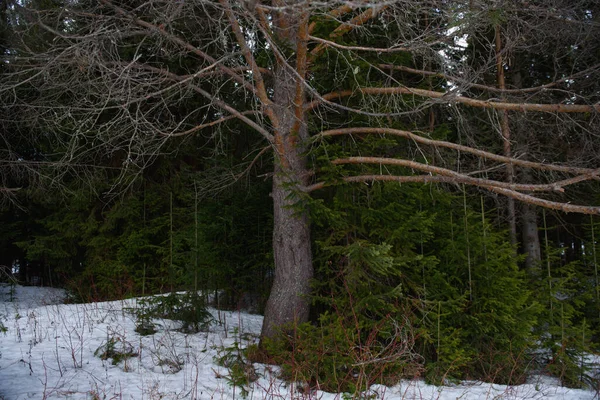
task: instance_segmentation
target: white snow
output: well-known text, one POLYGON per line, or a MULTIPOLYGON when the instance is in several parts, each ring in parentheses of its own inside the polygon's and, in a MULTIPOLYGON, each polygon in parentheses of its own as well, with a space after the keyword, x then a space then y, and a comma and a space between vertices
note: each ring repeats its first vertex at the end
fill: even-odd
MULTIPOLYGON (((243 347, 256 340, 261 328, 262 317, 241 312, 226 312, 210 309, 216 321, 208 333, 186 334, 170 329, 167 320, 155 335, 141 336, 135 332, 136 319, 126 308, 136 307, 136 300, 83 304, 62 305, 63 292, 57 289, 16 286, 11 295, 9 286, 0 284, 0 321, 7 331, 0 334, 0 400, 34 399, 242 399, 240 388, 228 384, 228 369, 216 364, 215 359, 237 343, 243 347), (101 354, 109 340, 118 349, 130 351, 137 355, 113 365, 111 359, 103 360, 93 353, 101 354)), ((517 386, 507 386, 476 382, 464 382, 460 385, 439 387, 425 384, 422 380, 406 380, 393 387, 373 386, 370 394, 372 399, 437 399, 441 400, 508 399, 546 399, 581 400, 598 398, 596 392, 561 388, 556 380, 546 377, 535 377, 530 383, 517 386)), ((277 367, 255 365, 259 378, 248 387, 247 399, 343 399, 343 394, 318 392, 304 393, 295 387, 276 378, 277 367)))

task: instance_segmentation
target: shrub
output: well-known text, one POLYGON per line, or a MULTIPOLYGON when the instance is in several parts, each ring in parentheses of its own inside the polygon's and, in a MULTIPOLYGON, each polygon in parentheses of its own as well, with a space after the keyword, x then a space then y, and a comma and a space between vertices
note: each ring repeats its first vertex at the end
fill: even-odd
MULTIPOLYGON (((240 347, 240 343, 236 340, 232 346, 224 348, 219 351, 219 355, 215 357, 215 362, 219 365, 228 369, 229 375, 225 377, 229 385, 240 388, 242 397, 246 398, 249 392, 248 389, 248 385, 258 379, 258 376, 246 351, 240 347)), ((255 351, 254 346, 251 351, 255 351)))
POLYGON ((99 346, 93 354, 103 360, 112 359, 112 365, 118 365, 120 362, 132 357, 137 357, 138 353, 130 343, 119 337, 113 336, 107 338, 106 342, 99 346))
POLYGON ((353 323, 336 314, 323 314, 320 319, 320 324, 316 326, 308 323, 299 325, 287 335, 283 335, 276 341, 267 341, 265 347, 273 362, 282 366, 281 375, 284 380, 306 382, 310 388, 334 392, 362 393, 374 384, 395 384, 404 376, 416 374, 420 369, 419 359, 412 348, 414 342, 409 325, 400 325, 391 317, 384 320, 378 325, 364 332, 353 323))
POLYGON ((195 292, 187 292, 185 293, 172 293, 166 296, 160 296, 145 298, 138 301, 140 307, 133 311, 136 315, 138 321, 136 331, 142 335, 152 334, 156 332, 153 319, 166 319, 180 321, 182 324, 180 330, 187 333, 194 333, 208 329, 213 320, 212 315, 207 311, 204 297, 195 292))

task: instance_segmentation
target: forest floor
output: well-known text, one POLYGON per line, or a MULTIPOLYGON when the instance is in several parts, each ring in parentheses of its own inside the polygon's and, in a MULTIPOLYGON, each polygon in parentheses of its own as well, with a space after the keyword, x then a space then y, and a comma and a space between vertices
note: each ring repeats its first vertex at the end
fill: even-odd
MULTIPOLYGON (((257 341, 263 316, 209 309, 215 320, 207 332, 188 334, 178 331, 177 323, 167 320, 156 321, 158 329, 153 335, 142 336, 136 332, 136 316, 130 311, 138 306, 138 299, 86 304, 63 304, 64 292, 60 289, 0 285, 0 331, 0 375, 0 400, 34 399, 239 399, 340 399, 351 398, 348 394, 302 391, 300 387, 277 379, 277 367, 255 364, 252 374, 256 380, 243 388, 232 384, 239 375, 232 375, 233 369, 220 365, 225 358, 236 359, 240 349, 257 341)), ((556 399, 573 400, 598 399, 598 392, 561 387, 558 380, 544 376, 532 376, 527 384, 508 386, 470 381, 451 386, 431 386, 420 379, 404 380, 392 387, 373 386, 366 399, 437 399, 441 400, 508 399, 556 399)))

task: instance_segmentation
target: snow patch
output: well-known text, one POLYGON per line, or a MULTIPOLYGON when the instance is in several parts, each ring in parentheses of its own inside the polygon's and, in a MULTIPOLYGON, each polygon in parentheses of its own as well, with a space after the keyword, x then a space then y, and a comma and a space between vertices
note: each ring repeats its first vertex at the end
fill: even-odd
MULTIPOLYGON (((0 290, 0 320, 7 331, 0 335, 0 399, 216 399, 241 399, 241 388, 229 385, 229 371, 215 362, 224 349, 237 345, 244 347, 257 341, 263 316, 209 309, 216 322, 207 332, 188 334, 171 330, 166 322, 154 335, 142 336, 135 332, 137 318, 127 310, 137 306, 137 299, 89 304, 61 304, 66 294, 58 289, 1 285, 0 290)), ((406 380, 393 387, 373 386, 368 394, 373 399, 434 399, 438 400, 513 399, 587 400, 597 398, 597 394, 591 391, 562 388, 555 379, 535 375, 526 385, 508 386, 476 382, 464 382, 459 385, 439 387, 426 384, 421 380, 406 380)), ((331 400, 344 398, 340 393, 302 392, 300 387, 277 379, 278 367, 255 364, 258 379, 247 387, 249 399, 314 399, 331 400)))

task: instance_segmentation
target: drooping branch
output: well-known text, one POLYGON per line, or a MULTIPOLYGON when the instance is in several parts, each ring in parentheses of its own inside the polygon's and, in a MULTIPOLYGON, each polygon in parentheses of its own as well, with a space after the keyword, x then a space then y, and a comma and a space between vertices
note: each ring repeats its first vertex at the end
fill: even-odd
MULTIPOLYGON (((200 70, 196 73, 183 76, 177 74, 177 79, 171 78, 175 83, 166 87, 162 88, 151 93, 146 94, 142 97, 127 99, 126 103, 119 104, 119 107, 125 107, 137 103, 146 101, 151 98, 155 98, 170 91, 178 86, 184 86, 200 76, 201 76, 215 68, 222 60, 218 60, 218 61, 200 70)), ((143 64, 138 64, 135 60, 129 63, 121 63, 125 64, 123 70, 126 70, 131 67, 135 66, 140 69, 145 69, 143 64)), ((157 71, 157 67, 150 67, 149 70, 157 71)))
POLYGON ((224 110, 234 115, 240 120, 256 130, 258 132, 266 139, 273 144, 274 140, 273 135, 266 130, 266 129, 244 115, 242 113, 223 101, 219 99, 215 99, 213 95, 207 92, 198 86, 196 85, 190 85, 191 88, 198 93, 204 96, 205 98, 210 99, 218 106, 224 110))
POLYGON ((559 211, 595 215, 600 215, 600 207, 587 206, 575 205, 570 203, 556 202, 544 199, 542 199, 526 194, 499 187, 488 187, 489 190, 502 195, 513 198, 522 202, 550 209, 559 210, 559 211))
POLYGON ((249 173, 252 168, 253 168, 263 155, 267 153, 273 147, 269 145, 264 147, 256 154, 248 165, 241 171, 237 173, 232 173, 228 179, 219 179, 219 185, 214 187, 205 188, 205 191, 214 193, 219 192, 227 188, 232 186, 249 173))
POLYGON ((259 152, 253 159, 249 164, 247 168, 236 176, 236 181, 240 179, 247 174, 262 156, 263 155, 271 149, 272 149, 272 146, 264 146, 259 152))
MULTIPOLYGON (((194 133, 209 127, 215 126, 233 119, 238 119, 238 115, 229 115, 210 122, 199 124, 187 130, 179 132, 161 133, 165 136, 172 137, 177 137, 186 136, 194 133)), ((258 113, 253 110, 248 111, 240 112, 238 114, 245 115, 257 115, 258 113)))
MULTIPOLYGON (((201 78, 205 78, 224 75, 224 71, 213 68, 208 69, 204 67, 203 71, 196 72, 192 74, 180 74, 179 76, 184 79, 190 77, 201 78)), ((116 66, 125 68, 136 64, 135 62, 114 61, 108 62, 105 64, 110 67, 116 66)), ((237 73, 247 73, 252 72, 250 68, 246 66, 240 66, 236 67, 230 67, 231 70, 237 73)), ((264 75, 269 75, 272 71, 266 68, 260 67, 259 70, 264 75)), ((236 54, 237 53, 232 53, 232 56, 236 54)), ((219 60, 221 63, 224 60, 219 60)))
MULTIPOLYGON (((348 176, 339 178, 343 181, 349 183, 372 182, 377 181, 405 183, 439 183, 456 184, 457 182, 453 177, 432 175, 412 175, 408 176, 388 175, 361 175, 357 176, 348 176)), ((305 188, 306 193, 310 193, 322 189, 330 185, 326 182, 322 181, 310 185, 305 188)))
MULTIPOLYGON (((520 201, 526 203, 546 208, 567 212, 579 213, 593 215, 600 215, 600 207, 586 206, 577 205, 543 199, 509 189, 492 186, 481 186, 482 188, 520 201)), ((343 177, 342 180, 349 183, 382 181, 404 183, 460 183, 453 177, 427 175, 409 176, 379 175, 362 175, 360 176, 343 177)), ((327 186, 323 181, 306 187, 307 192, 318 190, 327 186)))
POLYGON ((19 187, 15 188, 4 187, 0 187, 0 193, 5 194, 11 194, 17 192, 23 188, 19 187))
POLYGON ((359 134, 376 134, 397 136, 409 139, 415 142, 436 147, 441 147, 450 149, 465 153, 469 153, 479 157, 507 164, 540 170, 561 172, 572 174, 593 174, 596 170, 589 168, 583 168, 540 163, 503 156, 482 150, 450 142, 430 139, 424 137, 410 132, 391 128, 379 127, 359 127, 355 128, 343 128, 324 131, 317 135, 313 140, 323 137, 329 137, 342 135, 359 134))
POLYGON ((480 178, 475 178, 448 169, 408 160, 400 159, 376 157, 349 157, 347 158, 335 159, 330 162, 335 165, 352 164, 369 164, 399 166, 413 169, 425 172, 454 178, 457 182, 482 187, 493 187, 504 188, 516 191, 549 191, 564 192, 563 187, 584 181, 595 179, 600 173, 600 168, 591 174, 583 175, 577 177, 548 184, 523 184, 499 181, 480 178))
MULTIPOLYGON (((467 184, 484 188, 489 188, 493 185, 487 185, 482 182, 478 182, 465 175, 448 176, 438 175, 409 175, 405 176, 397 175, 380 175, 371 174, 367 175, 349 176, 340 178, 342 181, 350 183, 378 181, 405 183, 441 183, 458 185, 459 184, 467 184)), ((306 192, 310 192, 321 189, 327 186, 327 182, 318 182, 306 187, 306 192)))

